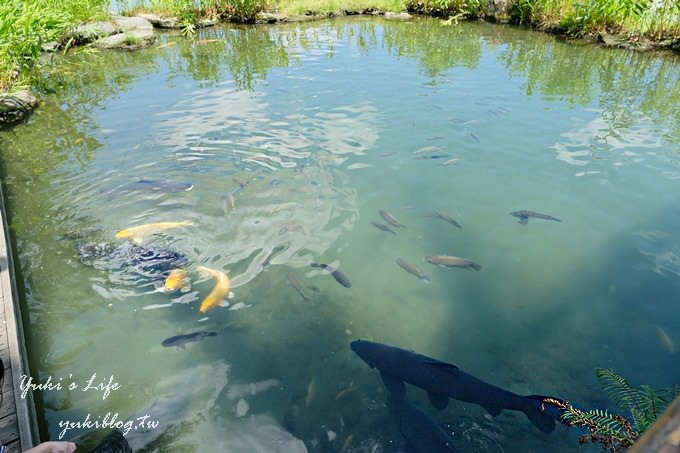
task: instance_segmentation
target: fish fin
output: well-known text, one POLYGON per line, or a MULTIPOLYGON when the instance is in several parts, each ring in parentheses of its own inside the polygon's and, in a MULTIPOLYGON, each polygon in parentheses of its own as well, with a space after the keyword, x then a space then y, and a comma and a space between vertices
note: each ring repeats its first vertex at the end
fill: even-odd
POLYGON ((445 395, 428 392, 428 398, 432 405, 439 411, 443 410, 447 407, 449 400, 448 396, 445 395))
POLYGON ((218 306, 223 307, 229 307, 229 302, 225 300, 221 300, 218 304, 218 306))
POLYGON ((404 398, 406 389, 403 381, 388 374, 380 370, 380 374, 384 384, 386 387, 394 397, 400 400, 404 398))
POLYGON ((530 421, 542 432, 547 434, 552 432, 555 427, 555 420, 559 421, 563 423, 562 418, 564 411, 550 404, 544 404, 543 400, 547 398, 553 398, 553 397, 538 395, 529 395, 524 397, 527 403, 524 409, 522 410, 530 421))
POLYGON ((135 244, 140 245, 143 243, 143 238, 139 237, 132 237, 131 239, 135 244))
POLYGON ((459 377, 460 369, 455 365, 431 358, 423 359, 423 362, 429 366, 433 366, 445 369, 446 372, 450 374, 454 377, 459 377))
POLYGON ((229 291, 228 295, 227 296, 228 299, 231 299, 235 297, 233 292, 229 291))
POLYGON ((431 278, 429 276, 425 275, 424 274, 421 278, 421 280, 427 283, 430 283, 431 282, 431 278))
POLYGON ((523 226, 526 226, 528 224, 529 218, 527 217, 520 217, 519 223, 523 226))

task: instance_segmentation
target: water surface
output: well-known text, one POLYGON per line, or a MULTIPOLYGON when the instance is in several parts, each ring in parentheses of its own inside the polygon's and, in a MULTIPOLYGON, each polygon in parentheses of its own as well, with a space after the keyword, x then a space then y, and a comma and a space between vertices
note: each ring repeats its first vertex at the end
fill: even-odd
MULTIPOLYGON (((613 368, 636 386, 669 387, 680 381, 676 347, 680 339, 680 250, 678 196, 680 137, 680 64, 676 57, 574 45, 531 31, 479 23, 445 27, 432 18, 392 23, 376 17, 263 27, 227 26, 202 30, 193 40, 162 32, 155 47, 137 52, 74 57, 52 69, 41 107, 28 122, 0 135, 5 191, 22 277, 33 379, 61 383, 61 388, 39 392, 45 437, 58 438, 66 421, 101 420, 110 412, 120 420, 148 414, 159 426, 127 433, 133 446, 150 451, 398 451, 402 443, 389 415, 380 376, 351 352, 348 342, 360 338, 392 344, 453 363, 482 379, 520 394, 554 394, 584 408, 609 407, 593 372, 596 367, 613 368), (111 265, 111 260, 85 261, 75 250, 83 243, 123 245, 113 237, 121 229, 147 223, 187 220, 194 224, 145 238, 145 246, 169 248, 187 256, 191 291, 171 294, 155 291, 160 284, 111 265), (222 270, 231 277, 231 309, 219 307, 202 314, 197 309, 215 282, 197 272, 197 265, 222 270), (451 254, 478 262, 483 270, 446 269, 424 262, 425 255, 451 254), (165 338, 198 331, 218 333, 182 348, 162 347, 165 338), (190 182, 190 191, 165 191, 124 185, 141 181, 190 182), (523 227, 508 213, 523 209, 552 214, 562 222, 532 219, 523 227), (383 208, 406 226, 394 234, 375 228, 383 208), (311 262, 338 266, 353 285, 345 288, 311 262), (408 260, 431 278, 429 284, 405 272, 395 260, 408 260), (290 285, 290 271, 301 281, 307 301, 290 285), (462 230, 432 215, 438 210, 456 219, 462 230), (115 381, 121 388, 104 392, 115 381)), ((505 412, 493 419, 477 406, 453 401, 437 414, 421 390, 409 387, 408 398, 452 431, 462 451, 579 451, 577 430, 540 434, 521 413, 505 412)), ((87 443, 86 429, 71 429, 63 437, 87 443)))

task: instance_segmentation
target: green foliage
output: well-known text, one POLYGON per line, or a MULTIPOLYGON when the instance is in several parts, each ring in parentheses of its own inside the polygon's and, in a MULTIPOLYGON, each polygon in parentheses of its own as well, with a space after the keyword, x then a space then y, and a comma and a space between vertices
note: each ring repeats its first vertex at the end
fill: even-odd
POLYGON ((636 431, 642 433, 652 424, 665 409, 672 400, 680 394, 680 386, 670 389, 655 390, 644 384, 638 389, 632 387, 627 380, 617 374, 614 370, 598 368, 596 374, 605 392, 615 405, 630 416, 636 431))
POLYGON ((486 0, 407 0, 406 6, 409 11, 413 11, 441 16, 454 16, 456 19, 464 17, 483 17, 483 10, 486 4, 486 0))
POLYGON ((107 0, 6 0, 0 3, 0 92, 28 82, 28 75, 43 52, 43 46, 51 42, 62 40, 69 28, 87 19, 105 17, 104 8, 109 5, 107 0))
POLYGON ((595 409, 583 411, 574 407, 567 402, 550 398, 546 399, 544 403, 553 405, 563 410, 562 420, 569 426, 576 426, 583 427, 589 430, 590 434, 582 436, 578 441, 582 444, 595 442, 600 444, 605 451, 616 453, 621 453, 630 447, 654 422, 674 399, 680 395, 680 385, 671 388, 654 390, 649 385, 643 385, 638 389, 631 386, 626 379, 617 374, 613 369, 596 368, 596 376, 600 380, 602 388, 615 405, 626 414, 629 418, 611 413, 606 410, 595 409))

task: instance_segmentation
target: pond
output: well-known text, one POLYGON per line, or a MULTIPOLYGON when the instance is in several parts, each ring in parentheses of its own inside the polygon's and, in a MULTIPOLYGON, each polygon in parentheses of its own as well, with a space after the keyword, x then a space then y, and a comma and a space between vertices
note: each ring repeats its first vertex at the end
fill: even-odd
MULTIPOLYGON (((225 26, 201 30, 194 39, 166 31, 152 48, 132 53, 103 52, 68 57, 49 69, 42 104, 28 122, 0 135, 4 186, 20 271, 32 380, 53 385, 37 394, 43 437, 72 439, 84 446, 96 442, 91 430, 65 424, 144 417, 156 424, 133 427, 126 435, 134 449, 149 451, 254 451, 371 452, 403 450, 403 442, 386 406, 387 392, 376 369, 370 369, 348 346, 361 338, 412 350, 454 364, 476 377, 515 393, 559 396, 582 408, 618 409, 609 402, 594 373, 597 367, 614 369, 634 386, 669 387, 680 382, 680 304, 680 193, 680 61, 675 56, 634 53, 566 42, 532 31, 478 22, 446 26, 431 17, 402 22, 362 17, 275 26, 225 26), (146 253, 165 253, 187 270, 190 287, 166 293, 158 266, 145 266, 146 253), (199 306, 217 284, 200 266, 223 272, 230 278, 230 304, 201 312, 199 306), (115 239, 118 231, 146 224, 189 221, 156 232, 115 239), (469 259, 482 269, 441 267, 424 260, 439 254, 469 259), (177 347, 171 337, 207 331, 210 335, 177 347), (548 214, 560 220, 514 217, 522 209, 548 214), (314 262, 340 269, 346 280, 337 280, 314 262), (408 273, 396 260, 419 269, 424 278, 408 273)), ((560 427, 543 434, 520 412, 506 410, 494 418, 478 405, 451 400, 445 411, 434 410, 423 390, 407 385, 407 399, 451 432, 461 451, 579 451, 578 430, 560 427)))

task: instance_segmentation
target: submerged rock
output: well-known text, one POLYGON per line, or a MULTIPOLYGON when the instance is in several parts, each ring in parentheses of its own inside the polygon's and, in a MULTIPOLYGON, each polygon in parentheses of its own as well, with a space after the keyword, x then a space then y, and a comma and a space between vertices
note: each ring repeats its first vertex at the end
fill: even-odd
POLYGON ((4 94, 0 95, 0 127, 18 123, 26 119, 36 107, 38 103, 37 99, 29 90, 25 90, 12 94, 4 94))

